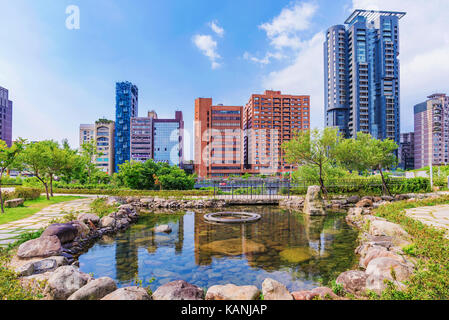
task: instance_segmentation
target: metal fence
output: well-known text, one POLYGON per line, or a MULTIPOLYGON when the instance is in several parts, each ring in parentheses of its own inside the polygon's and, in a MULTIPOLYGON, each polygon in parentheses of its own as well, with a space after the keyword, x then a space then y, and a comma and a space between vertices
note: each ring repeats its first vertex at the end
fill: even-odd
MULTIPOLYGON (((233 199, 244 198, 256 199, 260 198, 267 199, 278 199, 289 198, 293 195, 302 195, 306 194, 309 186, 316 185, 320 185, 319 181, 311 180, 292 181, 288 179, 224 179, 220 180, 198 180, 194 187, 198 189, 203 188, 213 189, 214 198, 229 198, 233 199)), ((365 178, 361 179, 335 179, 323 181, 328 193, 348 193, 367 192, 380 193, 383 191, 381 178, 365 178)), ((387 178, 386 183, 388 187, 394 189, 404 183, 405 178, 387 178)))

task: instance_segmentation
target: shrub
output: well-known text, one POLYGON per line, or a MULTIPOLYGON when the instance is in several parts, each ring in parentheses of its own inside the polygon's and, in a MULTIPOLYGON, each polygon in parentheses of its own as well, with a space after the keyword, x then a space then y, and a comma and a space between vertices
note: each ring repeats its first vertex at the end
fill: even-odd
POLYGON ((90 205, 93 212, 101 218, 107 215, 116 211, 118 207, 118 205, 107 205, 106 203, 106 199, 104 198, 97 198, 90 205))
POLYGON ((14 196, 17 198, 22 198, 26 200, 35 200, 39 198, 41 194, 41 190, 37 188, 30 188, 20 187, 16 187, 15 189, 14 196))

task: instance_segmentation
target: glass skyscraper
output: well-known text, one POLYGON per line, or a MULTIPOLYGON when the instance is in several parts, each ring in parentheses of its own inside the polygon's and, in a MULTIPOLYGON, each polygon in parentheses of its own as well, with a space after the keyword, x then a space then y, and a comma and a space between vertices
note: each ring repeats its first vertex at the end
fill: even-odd
POLYGON ((131 136, 130 132, 131 117, 138 117, 138 87, 129 82, 120 82, 116 84, 116 116, 115 139, 115 172, 118 172, 118 166, 123 163, 130 160, 130 152, 131 136))
POLYGON ((9 91, 1 86, 0 89, 0 139, 6 142, 7 146, 11 147, 12 143, 12 112, 13 102, 9 100, 9 91))
POLYGON ((183 115, 181 111, 175 111, 175 119, 153 119, 153 139, 154 161, 157 162, 164 162, 173 165, 181 166, 183 161, 183 134, 184 126, 183 115))
POLYGON ((391 139, 400 143, 400 122, 399 47, 399 20, 407 13, 401 12, 357 10, 345 21, 346 25, 336 25, 327 30, 324 46, 325 98, 324 104, 325 112, 325 126, 339 127, 346 137, 356 137, 357 132, 369 133, 377 139, 391 139))

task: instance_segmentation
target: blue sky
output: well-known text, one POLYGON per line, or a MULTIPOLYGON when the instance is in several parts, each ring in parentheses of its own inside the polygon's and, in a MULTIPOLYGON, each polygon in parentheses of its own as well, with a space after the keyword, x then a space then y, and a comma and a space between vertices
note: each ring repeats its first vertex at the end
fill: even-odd
POLYGON ((13 136, 35 140, 68 138, 72 146, 78 147, 78 129, 80 123, 90 123, 103 116, 115 119, 115 81, 131 81, 139 87, 139 113, 142 117, 150 109, 155 109, 161 117, 173 117, 175 110, 183 110, 187 130, 192 133, 194 100, 198 97, 213 97, 215 103, 244 105, 251 94, 268 89, 275 89, 294 94, 311 94, 312 126, 320 128, 323 124, 323 49, 324 31, 332 25, 342 23, 354 8, 408 11, 407 15, 401 22, 402 132, 413 130, 412 111, 413 105, 424 100, 426 96, 436 91, 449 92, 447 77, 449 73, 449 29, 446 17, 437 13, 449 11, 449 0, 309 0, 305 1, 267 0, 230 0, 226 1, 180 0, 175 1, 63 0, 0 0, 1 19, 0 24, 0 85, 10 90, 10 97, 14 103, 13 136), (80 8, 80 30, 66 29, 66 8, 70 4, 80 8))

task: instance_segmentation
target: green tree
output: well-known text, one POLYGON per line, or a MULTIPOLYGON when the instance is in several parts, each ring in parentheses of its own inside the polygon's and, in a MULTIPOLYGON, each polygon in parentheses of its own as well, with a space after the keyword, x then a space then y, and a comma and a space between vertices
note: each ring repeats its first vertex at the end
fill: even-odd
POLYGON ((86 173, 87 173, 87 179, 90 184, 91 180, 91 179, 94 173, 98 170, 95 163, 97 157, 99 157, 103 155, 103 153, 97 151, 97 144, 96 140, 91 140, 93 141, 87 142, 82 144, 81 149, 81 155, 84 160, 86 173))
POLYGON ((22 153, 20 153, 19 158, 25 170, 26 170, 33 174, 43 185, 45 189, 47 200, 50 200, 49 191, 47 177, 49 172, 49 168, 51 161, 50 145, 54 142, 50 141, 40 141, 42 142, 31 143, 26 145, 22 153))
POLYGON ((50 194, 53 198, 53 182, 56 176, 62 175, 64 171, 69 169, 70 165, 70 153, 65 149, 60 147, 58 143, 54 141, 49 141, 47 146, 49 154, 49 160, 48 164, 47 173, 49 179, 50 187, 50 194))
POLYGON ((8 147, 5 141, 0 140, 0 194, 1 212, 4 213, 4 207, 2 191, 2 182, 3 176, 6 171, 11 169, 20 164, 17 163, 19 153, 20 154, 23 150, 23 148, 25 141, 19 138, 15 143, 13 143, 11 147, 8 147))
POLYGON ((194 177, 186 174, 185 171, 176 166, 172 166, 167 172, 166 170, 164 174, 157 175, 159 181, 160 181, 161 185, 164 190, 190 190, 194 188, 195 181, 194 177))
POLYGON ((154 180, 153 175, 156 174, 156 170, 152 169, 151 165, 144 163, 133 161, 127 161, 124 163, 119 165, 119 170, 117 174, 117 179, 120 185, 124 186, 131 189, 144 190, 150 190, 154 188, 154 180))
POLYGON ((282 148, 285 154, 285 158, 288 163, 299 166, 307 166, 316 167, 318 171, 318 178, 321 189, 325 195, 327 193, 323 178, 325 165, 334 162, 334 154, 340 139, 338 135, 338 129, 336 128, 327 127, 323 130, 314 129, 310 131, 303 131, 295 132, 293 138, 289 141, 283 143, 282 148))
POLYGON ((382 180, 383 192, 392 195, 386 183, 383 171, 385 169, 391 168, 397 165, 397 160, 394 151, 398 149, 398 145, 394 141, 389 139, 381 140, 373 138, 370 134, 359 132, 356 139, 345 139, 339 144, 335 154, 337 161, 350 170, 364 171, 367 170, 379 170, 380 175, 382 180))

